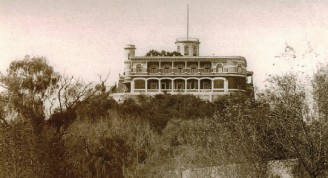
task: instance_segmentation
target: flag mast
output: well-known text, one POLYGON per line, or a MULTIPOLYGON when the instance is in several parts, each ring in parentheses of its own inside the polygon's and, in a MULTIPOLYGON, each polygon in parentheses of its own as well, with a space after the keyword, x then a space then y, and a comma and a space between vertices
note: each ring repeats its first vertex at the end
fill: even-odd
POLYGON ((187 4, 187 41, 189 37, 189 4, 187 4))

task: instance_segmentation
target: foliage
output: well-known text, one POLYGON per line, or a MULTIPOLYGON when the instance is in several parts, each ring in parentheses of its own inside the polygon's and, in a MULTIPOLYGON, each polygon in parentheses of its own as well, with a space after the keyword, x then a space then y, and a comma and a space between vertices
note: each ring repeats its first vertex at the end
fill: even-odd
POLYGON ((146 53, 146 56, 182 56, 181 53, 176 51, 170 52, 163 50, 160 52, 156 50, 152 49, 146 53))
POLYGON ((299 160, 307 175, 311 177, 327 177, 328 161, 327 103, 326 99, 328 82, 327 67, 320 69, 313 81, 313 101, 315 109, 310 107, 306 91, 293 74, 269 78, 272 84, 271 89, 265 92, 255 100, 244 95, 225 95, 210 103, 192 95, 157 95, 153 97, 140 95, 137 99, 125 99, 122 104, 114 101, 104 85, 104 81, 96 85, 56 73, 47 63, 44 58, 26 58, 12 63, 6 75, 1 75, 0 83, 7 88, 0 96, 0 177, 171 177, 178 176, 181 171, 191 168, 235 164, 246 166, 241 174, 253 177, 266 177, 266 162, 273 160, 295 159, 299 160), (45 119, 47 113, 50 119, 45 119))

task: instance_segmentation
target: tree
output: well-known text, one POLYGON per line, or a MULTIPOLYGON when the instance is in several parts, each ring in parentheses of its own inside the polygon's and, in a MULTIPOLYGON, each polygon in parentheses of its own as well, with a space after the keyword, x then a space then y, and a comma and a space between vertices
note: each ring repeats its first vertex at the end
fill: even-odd
POLYGON ((41 57, 35 57, 31 58, 27 56, 22 60, 17 60, 12 62, 9 67, 6 75, 0 75, 0 82, 2 86, 6 89, 5 95, 7 95, 8 104, 7 107, 10 110, 17 113, 21 118, 32 120, 34 129, 39 132, 41 131, 41 125, 45 118, 44 112, 45 106, 45 102, 53 93, 59 78, 59 74, 54 72, 53 68, 49 66, 45 58, 41 57))
POLYGON ((322 96, 326 96, 327 89, 322 86, 327 85, 326 77, 318 74, 314 81, 314 93, 315 99, 319 106, 319 110, 315 112, 310 112, 312 108, 308 106, 309 101, 306 96, 308 93, 304 90, 304 86, 297 82, 296 75, 291 74, 278 77, 273 77, 271 81, 273 83, 273 87, 271 91, 267 93, 268 100, 267 101, 271 106, 272 110, 269 115, 277 128, 280 128, 284 135, 278 134, 273 135, 277 143, 283 146, 289 152, 291 157, 296 158, 301 162, 301 164, 310 177, 323 177, 327 176, 328 162, 328 132, 324 128, 328 123, 325 117, 325 110, 321 108, 326 107, 322 96))

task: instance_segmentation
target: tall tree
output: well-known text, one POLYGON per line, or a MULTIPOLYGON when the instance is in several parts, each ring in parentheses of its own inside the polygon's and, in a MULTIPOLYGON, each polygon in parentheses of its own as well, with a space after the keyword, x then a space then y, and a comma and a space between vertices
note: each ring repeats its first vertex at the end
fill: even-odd
POLYGON ((53 68, 50 66, 48 64, 44 57, 31 57, 27 56, 22 60, 17 60, 12 62, 7 70, 7 74, 0 74, 0 82, 3 87, 6 88, 6 94, 8 98, 8 108, 13 111, 20 116, 19 118, 29 119, 33 124, 35 131, 40 131, 40 124, 44 121, 45 117, 44 112, 44 108, 45 102, 52 94, 57 85, 59 74, 54 72, 53 68))

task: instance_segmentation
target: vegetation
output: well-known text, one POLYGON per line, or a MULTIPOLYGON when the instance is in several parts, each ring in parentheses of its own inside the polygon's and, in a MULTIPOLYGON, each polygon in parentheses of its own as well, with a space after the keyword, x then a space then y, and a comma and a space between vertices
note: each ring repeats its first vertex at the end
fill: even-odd
MULTIPOLYGON (((271 78, 272 88, 261 95, 255 100, 242 95, 224 96, 213 102, 208 102, 193 96, 180 95, 174 96, 166 94, 153 97, 139 96, 136 100, 128 99, 121 103, 116 103, 110 96, 102 80, 98 84, 86 83, 73 77, 64 76, 54 71, 44 58, 27 58, 12 62, 6 74, 0 74, 0 84, 5 89, 0 96, 0 177, 149 177, 175 177, 176 173, 189 168, 233 164, 238 163, 252 166, 247 169, 256 169, 256 174, 250 177, 264 177, 267 168, 261 164, 271 160, 298 158, 309 177, 327 177, 328 162, 327 101, 328 67, 324 67, 314 76, 312 93, 315 109, 311 108, 306 97, 306 92, 293 74, 271 78)), ((251 172, 245 170, 244 175, 251 172)))
POLYGON ((181 53, 176 51, 170 52, 163 50, 159 52, 159 51, 152 49, 146 53, 146 56, 182 56, 181 53))

